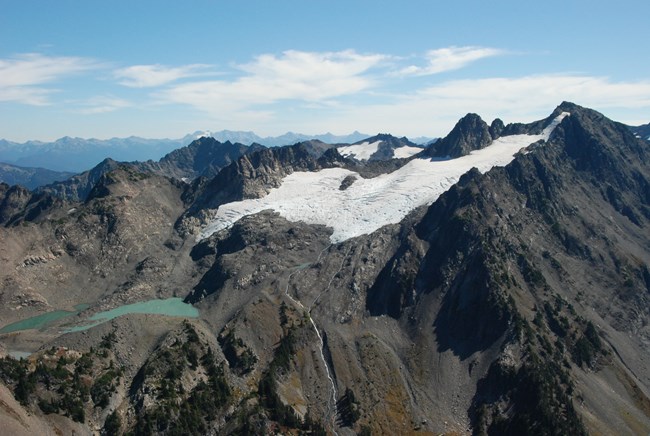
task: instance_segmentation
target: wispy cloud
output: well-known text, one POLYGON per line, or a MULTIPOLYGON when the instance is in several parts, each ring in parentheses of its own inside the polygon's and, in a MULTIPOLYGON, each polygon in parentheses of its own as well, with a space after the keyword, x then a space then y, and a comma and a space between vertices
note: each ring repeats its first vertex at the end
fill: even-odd
POLYGON ((564 100, 572 100, 584 105, 603 108, 620 107, 650 107, 650 81, 617 82, 605 77, 565 74, 550 74, 548 75, 535 75, 512 78, 492 78, 450 81, 418 91, 419 98, 433 100, 452 104, 456 106, 474 107, 492 112, 497 108, 503 113, 535 111, 539 108, 547 108, 564 100))
POLYGON ((319 121, 349 128, 372 132, 379 126, 396 134, 443 135, 449 132, 458 119, 468 112, 476 112, 489 122, 497 116, 507 122, 527 122, 542 118, 550 114, 553 108, 565 100, 606 112, 611 116, 619 109, 650 109, 650 81, 614 81, 606 77, 570 74, 548 74, 508 78, 504 77, 447 81, 403 95, 396 95, 379 104, 350 106, 341 108, 335 119, 323 119, 319 121))
POLYGON ((375 81, 368 72, 382 63, 388 56, 376 54, 365 55, 350 50, 337 52, 313 52, 287 51, 278 56, 271 54, 266 54, 256 57, 253 62, 236 67, 243 75, 232 80, 223 80, 201 81, 175 85, 158 94, 163 101, 187 104, 217 116, 234 110, 250 110, 255 106, 266 105, 283 100, 299 100, 307 102, 318 102, 342 96, 358 93, 372 87, 375 81))
POLYGON ((545 117, 560 101, 567 100, 602 111, 616 120, 620 113, 631 114, 637 121, 650 111, 650 80, 623 81, 595 75, 566 73, 491 77, 484 75, 473 79, 447 80, 450 76, 427 77, 425 86, 413 76, 428 75, 464 67, 480 59, 511 53, 500 49, 477 47, 451 47, 429 51, 418 67, 414 61, 378 53, 361 53, 351 50, 332 52, 308 52, 292 50, 280 53, 260 55, 243 64, 232 65, 226 76, 205 64, 167 66, 161 65, 138 65, 116 70, 110 65, 82 57, 62 57, 26 54, 0 60, 0 101, 42 106, 65 101, 64 110, 71 114, 103 114, 131 107, 130 116, 145 107, 158 113, 162 123, 175 124, 179 117, 178 104, 194 108, 188 122, 222 128, 252 130, 266 134, 276 134, 291 130, 314 132, 331 130, 340 133, 356 130, 372 133, 388 131, 400 135, 445 135, 466 112, 477 112, 487 121, 499 116, 506 122, 526 122, 545 117), (98 73, 99 80, 85 82, 81 87, 66 78, 79 76, 86 79, 90 70, 98 73), (66 97, 55 100, 52 94, 58 91, 66 97))
POLYGON ((99 64, 95 60, 78 57, 65 57, 47 56, 40 54, 33 53, 19 55, 12 58, 0 59, 0 101, 12 101, 30 105, 49 105, 48 95, 56 90, 43 85, 55 83, 60 80, 79 73, 98 68, 99 64))
POLYGON ((111 96, 98 96, 92 98, 85 102, 79 104, 80 108, 76 112, 89 115, 106 113, 115 111, 132 106, 132 105, 129 101, 119 98, 111 96))
POLYGON ((114 72, 114 77, 118 79, 120 84, 129 87, 137 88, 156 87, 168 84, 182 79, 210 75, 214 75, 214 72, 208 71, 213 67, 205 64, 194 64, 177 67, 166 66, 158 64, 152 65, 137 65, 119 69, 114 72))
POLYGON ((420 76, 437 74, 462 68, 480 59, 502 55, 507 52, 503 50, 494 48, 470 46, 459 47, 451 46, 453 47, 442 48, 428 51, 426 57, 428 63, 424 66, 419 66, 411 65, 400 70, 399 75, 413 75, 420 76))

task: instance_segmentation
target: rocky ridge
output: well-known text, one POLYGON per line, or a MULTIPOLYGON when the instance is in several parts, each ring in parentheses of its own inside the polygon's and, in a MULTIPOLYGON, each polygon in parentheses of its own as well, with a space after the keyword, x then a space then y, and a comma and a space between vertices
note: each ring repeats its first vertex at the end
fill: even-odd
POLYGON ((118 162, 108 158, 90 170, 74 176, 65 181, 54 183, 38 188, 37 191, 47 193, 57 197, 73 201, 85 201, 90 192, 104 175, 120 167, 127 168, 131 171, 153 173, 168 177, 174 177, 180 180, 191 181, 199 177, 212 178, 224 167, 247 152, 257 150, 262 147, 256 144, 250 147, 229 142, 221 143, 212 138, 201 137, 187 146, 177 149, 166 155, 157 162, 152 161, 138 162, 118 162))
POLYGON ((422 147, 410 141, 406 137, 398 138, 388 134, 379 134, 351 144, 338 147, 339 154, 357 161, 365 161, 369 162, 384 161, 392 159, 407 158, 417 153, 422 147), (368 156, 360 155, 358 150, 360 145, 366 145, 368 144, 376 144, 376 149, 368 156), (400 150, 408 150, 409 152, 400 157, 400 150))

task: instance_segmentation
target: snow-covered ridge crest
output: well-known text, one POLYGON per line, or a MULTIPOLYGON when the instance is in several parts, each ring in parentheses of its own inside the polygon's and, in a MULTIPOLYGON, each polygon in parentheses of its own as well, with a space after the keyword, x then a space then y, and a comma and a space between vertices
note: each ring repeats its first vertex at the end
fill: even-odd
POLYGON ((353 156, 356 160, 368 160, 372 155, 378 151, 379 146, 382 142, 381 140, 370 143, 366 141, 360 144, 353 145, 340 147, 338 149, 339 154, 345 157, 349 157, 353 156))
POLYGON ((515 154, 525 147, 540 140, 548 140, 553 130, 570 113, 564 112, 558 116, 538 135, 513 135, 500 137, 489 146, 456 159, 438 161, 426 159, 414 159, 396 171, 370 179, 361 178, 357 173, 341 168, 326 169, 316 172, 295 172, 285 177, 280 187, 271 190, 267 196, 257 199, 249 199, 221 205, 212 219, 198 235, 197 241, 208 237, 215 232, 228 228, 244 216, 251 215, 271 208, 290 221, 301 221, 312 224, 323 224, 333 228, 332 243, 338 243, 357 236, 370 233, 385 225, 398 223, 410 212, 418 207, 431 204, 460 179, 463 174, 475 167, 481 172, 485 172, 496 166, 505 166, 513 160, 515 154), (339 190, 342 180, 349 175, 357 176, 357 180, 345 190, 339 190))
POLYGON ((423 148, 418 147, 406 146, 401 146, 403 147, 396 148, 393 150, 394 154, 394 158, 408 158, 415 155, 416 154, 423 151, 423 148))

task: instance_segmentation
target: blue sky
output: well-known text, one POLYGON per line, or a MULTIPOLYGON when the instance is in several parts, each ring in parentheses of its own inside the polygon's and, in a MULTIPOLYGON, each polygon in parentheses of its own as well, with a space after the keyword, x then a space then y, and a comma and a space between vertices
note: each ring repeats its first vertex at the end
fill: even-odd
POLYGON ((261 135, 276 135, 291 131, 313 134, 329 132, 343 134, 357 130, 372 134, 386 132, 401 136, 442 136, 466 113, 475 111, 488 121, 497 116, 506 122, 529 121, 547 116, 563 99, 594 108, 612 118, 630 124, 650 123, 650 64, 648 56, 650 1, 599 2, 578 0, 536 2, 535 8, 516 1, 295 1, 134 1, 0 0, 0 137, 18 142, 30 139, 51 140, 64 136, 107 138, 131 136, 178 138, 197 130, 251 130, 261 135))

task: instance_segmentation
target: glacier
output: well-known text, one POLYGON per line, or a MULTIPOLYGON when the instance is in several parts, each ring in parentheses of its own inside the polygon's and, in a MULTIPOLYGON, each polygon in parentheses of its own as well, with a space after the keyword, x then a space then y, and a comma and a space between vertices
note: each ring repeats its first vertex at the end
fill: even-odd
MULTIPOLYGON (((279 187, 273 189, 263 198, 242 200, 221 205, 212 218, 202 229, 197 237, 197 242, 231 226, 242 217, 266 210, 274 210, 289 221, 301 221, 310 224, 322 224, 334 229, 330 239, 332 243, 339 243, 351 238, 370 233, 386 225, 399 223, 406 215, 418 207, 431 204, 443 193, 459 181, 460 177, 474 167, 483 173, 496 166, 505 166, 513 160, 516 153, 527 146, 540 140, 547 141, 553 130, 569 113, 565 112, 559 115, 538 135, 521 134, 500 137, 484 148, 455 159, 437 160, 415 158, 396 171, 366 179, 347 169, 337 168, 324 169, 317 172, 295 172, 285 177, 279 187), (356 181, 344 191, 339 189, 341 183, 347 176, 356 176, 356 181)), ((372 144, 363 144, 366 152, 372 144)))
POLYGON ((378 147, 382 142, 381 140, 370 143, 371 142, 365 142, 358 144, 347 146, 340 147, 337 149, 341 156, 348 157, 353 157, 358 160, 368 160, 372 155, 378 151, 378 147))
POLYGON ((410 146, 401 146, 403 147, 398 147, 393 150, 395 159, 396 158, 408 158, 424 150, 423 148, 410 146))

